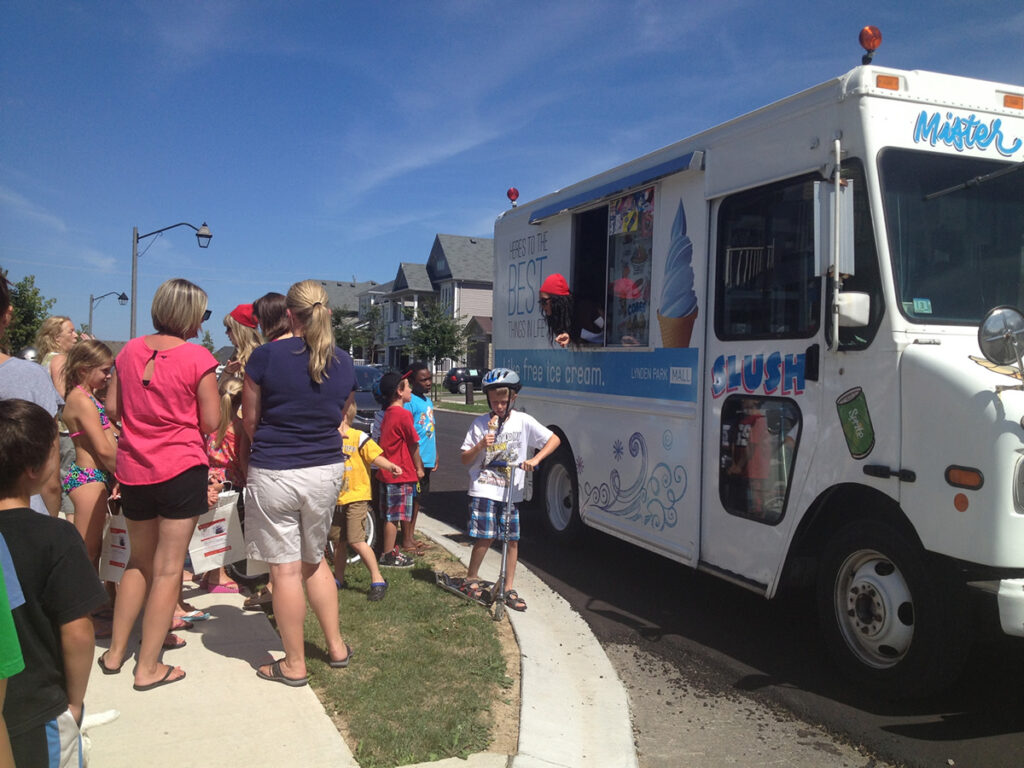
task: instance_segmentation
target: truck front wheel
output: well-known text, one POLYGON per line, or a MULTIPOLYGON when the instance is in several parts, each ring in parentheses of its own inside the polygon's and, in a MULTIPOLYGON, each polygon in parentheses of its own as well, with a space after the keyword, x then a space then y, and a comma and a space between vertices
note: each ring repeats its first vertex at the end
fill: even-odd
POLYGON ((819 617, 829 651, 844 672, 861 686, 894 698, 918 697, 948 685, 961 670, 969 635, 963 588, 926 568, 923 550, 894 528, 881 522, 862 520, 843 527, 830 540, 822 556, 817 589, 819 617))

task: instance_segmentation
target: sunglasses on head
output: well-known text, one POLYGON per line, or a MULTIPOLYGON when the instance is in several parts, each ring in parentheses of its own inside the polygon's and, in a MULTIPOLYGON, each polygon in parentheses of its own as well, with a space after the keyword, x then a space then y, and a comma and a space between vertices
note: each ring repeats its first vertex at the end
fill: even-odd
POLYGON ((211 316, 212 313, 210 309, 208 309, 204 311, 204 312, 201 319, 201 322, 205 322, 209 320, 211 316))

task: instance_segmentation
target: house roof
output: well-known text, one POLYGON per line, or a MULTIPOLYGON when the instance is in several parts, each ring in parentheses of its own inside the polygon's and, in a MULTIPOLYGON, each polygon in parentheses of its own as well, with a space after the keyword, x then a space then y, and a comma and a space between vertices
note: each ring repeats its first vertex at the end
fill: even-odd
POLYGON ((419 264, 402 262, 399 267, 393 286, 393 293, 403 293, 407 292, 422 293, 433 293, 435 290, 428 274, 426 264, 419 264))
POLYGON ((493 239, 442 234, 437 234, 427 264, 427 270, 434 283, 449 279, 459 282, 475 282, 493 284, 493 239))
POLYGON ((379 295, 385 295, 393 291, 394 280, 384 283, 376 283, 361 291, 358 295, 360 297, 371 293, 379 295))
POLYGON ((345 313, 354 314, 358 313, 358 297, 360 293, 378 285, 376 281, 364 281, 360 282, 352 281, 318 280, 328 294, 331 310, 339 310, 345 313))
POLYGON ((492 335, 493 325, 492 317, 482 316, 473 316, 467 325, 470 329, 471 335, 477 336, 481 335, 488 336, 492 335))

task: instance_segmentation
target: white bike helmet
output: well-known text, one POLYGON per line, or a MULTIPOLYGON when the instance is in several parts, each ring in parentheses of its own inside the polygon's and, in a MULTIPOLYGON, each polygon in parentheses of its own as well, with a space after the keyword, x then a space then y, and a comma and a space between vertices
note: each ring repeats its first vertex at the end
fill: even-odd
POLYGON ((513 392, 518 393, 521 388, 521 382, 517 373, 511 369, 505 368, 495 368, 485 374, 482 381, 482 388, 485 393, 491 389, 502 387, 507 387, 513 392))
POLYGON ((22 349, 19 356, 24 359, 33 362, 38 362, 38 353, 35 347, 31 346, 28 346, 22 349))

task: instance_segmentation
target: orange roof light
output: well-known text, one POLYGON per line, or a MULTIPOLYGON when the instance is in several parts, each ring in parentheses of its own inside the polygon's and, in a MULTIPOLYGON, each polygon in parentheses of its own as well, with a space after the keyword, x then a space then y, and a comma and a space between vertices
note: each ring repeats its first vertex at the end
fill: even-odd
POLYGON ((1004 107, 1012 109, 1024 110, 1024 95, 1018 94, 1004 94, 1003 99, 1003 103, 1004 107))
POLYGON ((865 49, 865 53, 862 57, 861 61, 862 65, 867 65, 871 63, 874 54, 880 45, 882 40, 882 36, 880 31, 876 26, 870 25, 865 27, 860 31, 859 39, 861 46, 865 49))
POLYGON ((861 30, 859 36, 860 45, 869 53, 873 53, 879 48, 882 41, 882 35, 878 27, 872 25, 868 25, 861 30))
POLYGON ((896 90, 900 90, 900 79, 896 76, 879 74, 876 78, 876 86, 881 89, 896 90))

